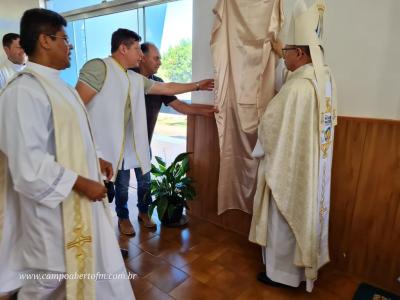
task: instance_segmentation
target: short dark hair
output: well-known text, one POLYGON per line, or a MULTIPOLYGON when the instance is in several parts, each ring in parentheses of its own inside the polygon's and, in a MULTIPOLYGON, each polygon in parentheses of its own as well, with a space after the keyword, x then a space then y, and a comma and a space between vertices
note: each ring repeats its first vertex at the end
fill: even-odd
POLYGON ((121 44, 125 44, 128 48, 135 42, 139 42, 141 41, 141 37, 135 32, 127 29, 121 28, 119 28, 119 29, 114 32, 113 32, 111 40, 111 53, 112 53, 116 52, 121 44))
POLYGON ((67 26, 67 22, 62 16, 55 12, 50 10, 39 8, 33 8, 25 11, 21 19, 20 28, 20 43, 25 52, 28 56, 34 53, 35 51, 40 34, 55 35, 63 26, 67 26))
POLYGON ((3 36, 2 43, 3 47, 7 47, 9 48, 14 40, 20 38, 20 35, 15 33, 8 33, 3 36))
POLYGON ((149 42, 145 42, 141 44, 141 50, 143 53, 143 54, 147 55, 149 51, 149 48, 152 47, 156 48, 158 47, 154 44, 149 42))

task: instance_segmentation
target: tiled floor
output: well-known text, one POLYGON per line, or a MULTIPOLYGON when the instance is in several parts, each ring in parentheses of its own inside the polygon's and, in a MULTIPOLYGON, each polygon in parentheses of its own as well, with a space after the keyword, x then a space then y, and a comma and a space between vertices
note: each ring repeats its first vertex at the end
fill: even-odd
POLYGON ((207 222, 192 217, 187 227, 181 228, 169 228, 161 227, 157 219, 158 226, 156 230, 152 231, 140 226, 137 220, 136 198, 133 189, 129 203, 130 213, 137 235, 131 238, 119 235, 120 247, 128 249, 129 254, 125 261, 129 271, 138 275, 131 281, 137 300, 149 299, 156 300, 171 299, 186 300, 197 299, 228 300, 235 299, 239 300, 286 299, 319 299, 328 300, 332 299, 351 300, 359 282, 355 278, 326 267, 320 272, 320 276, 312 294, 306 293, 304 286, 297 289, 272 288, 256 281, 256 274, 264 269, 261 258, 261 252, 259 247, 248 242, 245 238, 207 222))

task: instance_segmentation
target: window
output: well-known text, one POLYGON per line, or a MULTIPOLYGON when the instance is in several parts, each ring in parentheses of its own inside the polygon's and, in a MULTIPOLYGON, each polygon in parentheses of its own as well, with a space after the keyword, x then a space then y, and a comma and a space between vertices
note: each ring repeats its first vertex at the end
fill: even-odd
POLYGON ((86 7, 99 4, 103 2, 103 0, 73 0, 69 1, 61 0, 47 0, 46 5, 47 9, 48 9, 61 13, 86 7))
POLYGON ((66 31, 72 42, 74 47, 70 68, 62 72, 62 76, 70 85, 75 86, 77 80, 79 75, 79 71, 86 61, 95 58, 103 58, 109 56, 111 51, 111 37, 113 32, 119 28, 126 28, 137 32, 139 27, 138 20, 138 14, 137 9, 123 12, 69 22, 66 31))
MULTIPOLYGON (((192 0, 183 0, 145 8, 145 26, 146 40, 155 43, 160 50, 162 58, 162 64, 157 75, 165 81, 186 82, 191 82, 192 72, 192 0), (160 17, 162 11, 164 11, 164 18, 160 17)), ((186 116, 179 114, 171 108, 163 106, 159 115, 154 132, 154 136, 151 144, 153 154, 162 157, 170 164, 178 154, 186 151, 186 142, 187 120, 186 116)), ((191 96, 190 92, 185 94, 178 95, 178 99, 190 102, 191 96)))

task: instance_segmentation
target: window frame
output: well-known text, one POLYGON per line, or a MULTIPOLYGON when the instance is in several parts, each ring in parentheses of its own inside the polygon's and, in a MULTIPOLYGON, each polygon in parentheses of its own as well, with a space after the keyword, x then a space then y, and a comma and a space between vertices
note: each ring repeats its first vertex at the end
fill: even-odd
POLYGON ((106 2, 99 4, 86 7, 78 9, 60 13, 65 19, 69 22, 85 19, 89 18, 102 16, 130 10, 143 8, 156 5, 179 1, 180 0, 119 0, 121 1, 116 0, 114 1, 106 2))

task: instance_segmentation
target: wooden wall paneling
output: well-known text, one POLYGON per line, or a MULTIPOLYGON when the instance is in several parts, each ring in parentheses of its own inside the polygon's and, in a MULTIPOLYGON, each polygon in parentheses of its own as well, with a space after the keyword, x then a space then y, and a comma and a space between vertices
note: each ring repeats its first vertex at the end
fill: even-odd
POLYGON ((377 140, 373 139, 373 146, 367 149, 376 149, 378 153, 373 153, 379 157, 383 156, 383 159, 374 160, 381 165, 378 187, 379 193, 378 194, 379 203, 375 203, 375 212, 380 209, 376 207, 382 206, 383 210, 379 217, 380 221, 375 233, 375 238, 379 238, 384 242, 378 243, 378 252, 379 256, 375 259, 375 265, 369 270, 372 278, 383 285, 387 282, 391 284, 391 288, 400 295, 400 283, 396 279, 400 277, 400 265, 399 260, 395 258, 400 256, 400 127, 393 124, 388 124, 383 128, 375 124, 370 124, 373 129, 370 134, 376 133, 377 140), (380 140, 386 141, 380 144, 380 140), (380 273, 386 276, 377 275, 380 273))
POLYGON ((190 165, 189 176, 196 181, 195 182, 194 185, 197 193, 197 197, 192 201, 188 202, 190 209, 189 214, 198 217, 202 217, 202 204, 198 195, 198 187, 199 185, 198 178, 202 178, 197 175, 196 171, 199 168, 196 168, 197 156, 198 154, 194 147, 195 141, 195 118, 189 115, 187 118, 187 151, 192 153, 190 156, 190 165))
POLYGON ((188 121, 188 133, 192 132, 195 137, 191 145, 192 149, 187 150, 193 152, 192 174, 196 182, 197 196, 195 200, 190 205, 193 215, 197 216, 220 225, 222 224, 222 217, 217 215, 217 189, 219 169, 219 151, 217 130, 214 118, 209 118, 198 116, 189 116, 188 121))
POLYGON ((372 123, 368 122, 368 127, 360 172, 360 178, 357 187, 351 232, 351 239, 348 244, 349 254, 349 262, 348 271, 374 282, 387 286, 393 290, 400 291, 400 284, 396 283, 396 279, 400 274, 400 266, 396 264, 396 256, 400 255, 400 242, 398 238, 400 230, 400 220, 397 215, 400 208, 400 167, 399 163, 400 149, 400 126, 394 124, 372 123))
POLYGON ((335 135, 331 189, 330 231, 330 249, 331 259, 340 270, 347 271, 348 255, 348 246, 351 239, 350 230, 352 225, 357 187, 360 175, 360 170, 366 134, 367 125, 363 122, 352 122, 345 119, 339 118, 338 124, 335 130, 335 135))
POLYGON ((196 132, 197 136, 204 136, 204 139, 199 139, 195 141, 195 146, 200 156, 198 167, 202 169, 200 175, 203 179, 202 193, 200 198, 203 203, 203 214, 206 219, 217 224, 221 224, 221 218, 223 217, 217 215, 217 191, 219 171, 219 147, 217 130, 214 118, 198 117, 196 119, 196 132), (203 132, 203 135, 199 134, 203 132))

